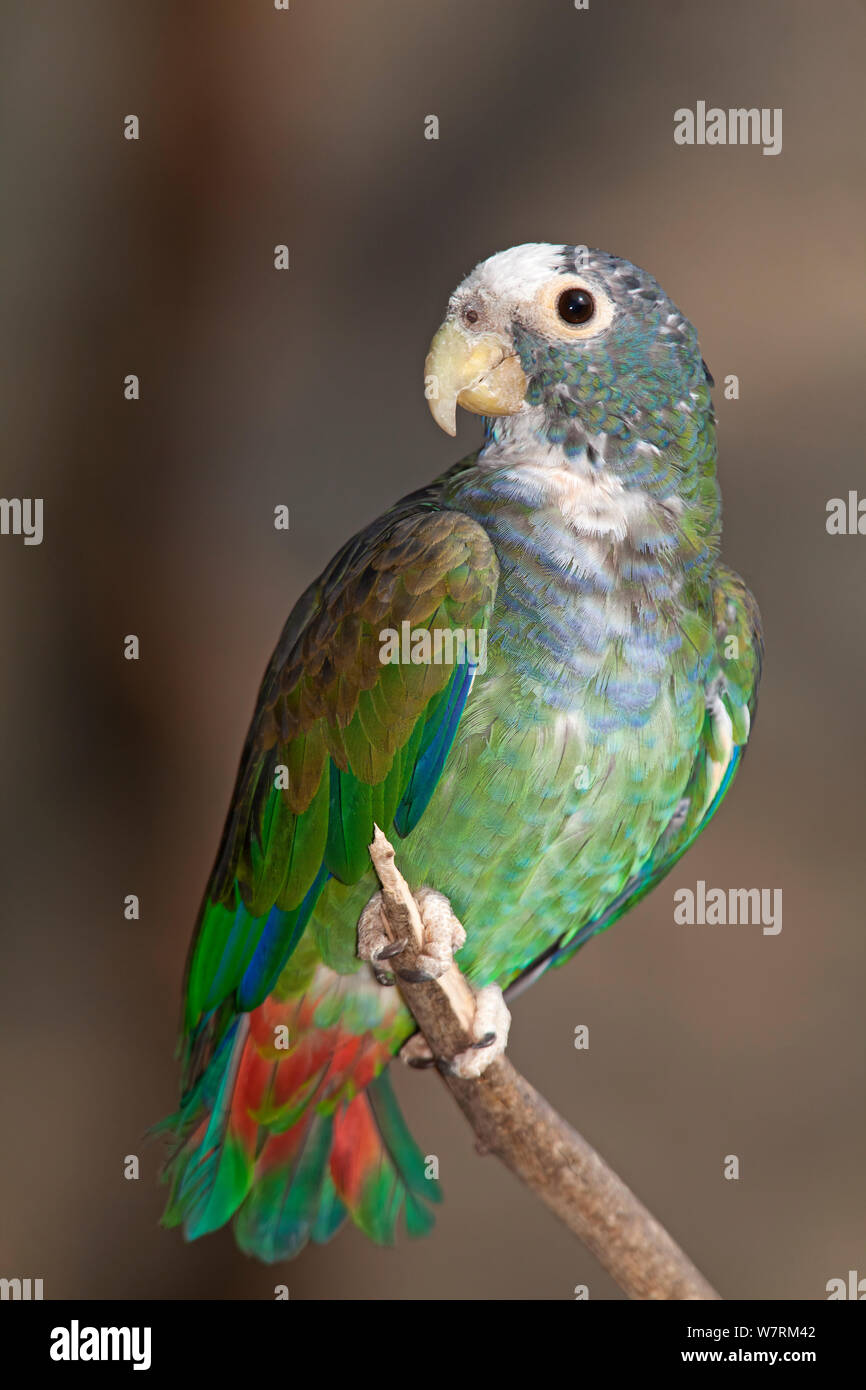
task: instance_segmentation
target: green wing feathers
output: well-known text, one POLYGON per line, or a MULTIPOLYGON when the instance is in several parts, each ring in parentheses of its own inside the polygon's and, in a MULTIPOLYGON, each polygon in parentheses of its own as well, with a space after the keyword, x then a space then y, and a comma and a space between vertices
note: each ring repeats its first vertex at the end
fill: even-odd
POLYGON ((263 682, 256 714, 245 748, 229 818, 189 959, 185 1024, 188 1032, 227 1000, 243 1010, 255 1007, 266 997, 304 927, 328 875, 348 885, 369 871, 368 847, 376 823, 388 832, 425 749, 425 734, 447 707, 449 687, 461 674, 453 664, 383 664, 380 657, 384 629, 471 629, 485 625, 495 593, 497 562, 484 530, 460 513, 415 510, 352 542, 303 598, 288 623, 263 682))
MULTIPOLYGON (((165 1123, 176 1143, 165 1174, 172 1187, 166 1224, 182 1224, 191 1239, 236 1217, 240 1244, 266 1258, 284 1258, 310 1239, 327 1239, 347 1215, 376 1240, 391 1240, 401 1211, 411 1232, 427 1229, 436 1194, 381 1073, 412 1027, 394 991, 390 1003, 367 976, 335 974, 355 968, 354 942, 323 953, 308 925, 323 892, 338 898, 371 872, 368 850, 375 824, 397 835, 409 834, 432 795, 457 727, 474 671, 449 643, 437 662, 382 664, 383 631, 464 631, 487 627, 499 568, 486 532, 465 515, 409 499, 348 544, 292 612, 265 676, 239 770, 232 804, 188 959, 183 1036, 184 1076, 181 1112, 165 1123), (275 1046, 274 1029, 286 1027, 286 1051, 275 1046)), ((347 933, 358 918, 346 903, 347 933)))

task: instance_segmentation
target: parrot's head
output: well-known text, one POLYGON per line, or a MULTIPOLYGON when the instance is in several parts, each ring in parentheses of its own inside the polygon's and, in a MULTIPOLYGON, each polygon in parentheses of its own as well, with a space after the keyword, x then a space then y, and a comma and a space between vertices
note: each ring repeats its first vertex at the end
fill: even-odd
POLYGON ((597 458, 620 472, 645 471, 648 456, 665 454, 676 468, 678 458, 712 432, 711 380, 703 364, 695 330, 651 276, 627 261, 588 247, 537 243, 519 246, 495 255, 479 264, 452 295, 444 322, 434 337, 425 365, 425 390, 434 419, 449 435, 456 433, 456 405, 489 418, 492 435, 524 444, 533 437, 572 457, 597 458))

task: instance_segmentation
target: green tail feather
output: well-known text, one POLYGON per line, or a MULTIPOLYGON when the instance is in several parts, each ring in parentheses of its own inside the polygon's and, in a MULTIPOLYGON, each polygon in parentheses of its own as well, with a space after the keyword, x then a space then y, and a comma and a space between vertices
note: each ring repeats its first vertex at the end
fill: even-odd
POLYGON ((331 1159, 345 1105, 330 1114, 313 1111, 297 1116, 293 1135, 263 1126, 254 1153, 234 1136, 230 1122, 233 1089, 247 1030, 241 1026, 215 1057, 205 1083, 192 1092, 183 1110, 171 1122, 181 1146, 169 1160, 164 1178, 172 1187, 163 1225, 182 1226, 187 1240, 197 1239, 234 1219, 239 1248, 269 1263, 294 1257, 308 1242, 327 1243, 348 1217, 373 1241, 387 1246, 395 1242, 400 1215, 404 1211, 407 1233, 414 1238, 428 1233, 435 1222, 431 1207, 443 1200, 438 1180, 425 1177, 425 1161, 402 1116, 386 1072, 382 1072, 362 1093, 366 1107, 364 1151, 372 1155, 364 1171, 355 1170, 354 1197, 342 1199, 331 1170, 331 1159), (285 1145, 277 1165, 267 1172, 268 1142, 285 1145), (190 1148, 191 1134, 207 1113, 208 1122, 202 1137, 190 1148))

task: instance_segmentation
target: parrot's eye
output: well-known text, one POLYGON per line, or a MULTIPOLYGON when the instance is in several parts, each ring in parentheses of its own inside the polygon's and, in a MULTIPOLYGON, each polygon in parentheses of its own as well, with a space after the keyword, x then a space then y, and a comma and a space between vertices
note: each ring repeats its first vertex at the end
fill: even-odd
POLYGON ((464 318, 467 323, 474 324, 478 321, 479 316, 477 311, 471 308, 467 308, 464 312, 464 318))
POLYGON ((589 292, 581 288, 573 288, 562 292, 557 301, 557 312, 562 320, 571 325, 582 325, 587 323, 593 316, 595 312, 595 300, 589 292))
POLYGON ((556 275, 541 286, 535 295, 527 314, 528 324, 553 341, 572 342, 594 339, 608 328, 614 319, 615 310, 613 302, 602 286, 588 288, 578 280, 564 281, 563 275, 556 275))

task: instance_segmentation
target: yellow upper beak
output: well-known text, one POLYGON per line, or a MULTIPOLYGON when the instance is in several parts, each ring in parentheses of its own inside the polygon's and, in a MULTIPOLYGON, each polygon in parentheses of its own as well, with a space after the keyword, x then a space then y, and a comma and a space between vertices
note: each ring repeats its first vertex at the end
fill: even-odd
POLYGON ((446 320, 434 336, 425 363, 425 392, 431 412, 438 425, 449 435, 456 435, 456 408, 458 404, 474 413, 493 416, 515 414, 523 407, 527 381, 511 343, 494 333, 477 334, 466 331, 451 320, 446 320))

